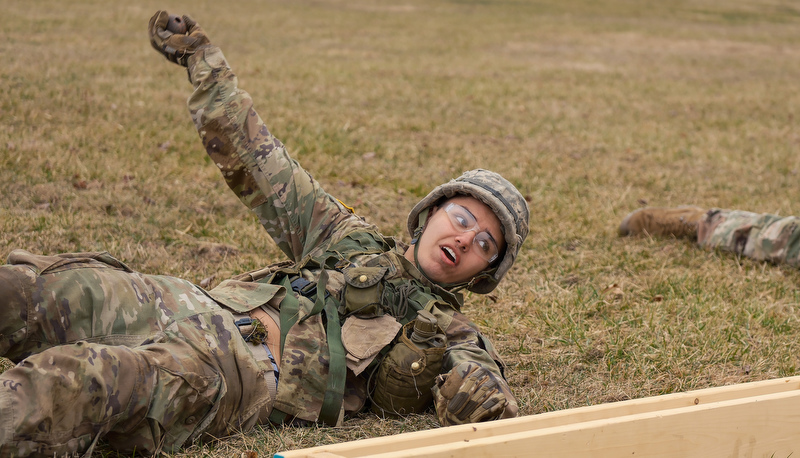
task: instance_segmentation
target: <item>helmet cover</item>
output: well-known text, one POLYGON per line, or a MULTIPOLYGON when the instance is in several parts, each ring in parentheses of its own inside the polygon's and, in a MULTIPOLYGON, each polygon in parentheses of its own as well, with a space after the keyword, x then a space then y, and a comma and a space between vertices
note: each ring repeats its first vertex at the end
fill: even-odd
POLYGON ((412 209, 408 217, 407 226, 410 234, 414 237, 422 211, 435 205, 441 200, 459 196, 470 196, 487 205, 499 219, 506 244, 505 254, 497 265, 485 271, 488 275, 478 275, 478 279, 470 283, 467 289, 475 293, 484 294, 491 292, 514 263, 521 246, 528 234, 529 210, 525 199, 515 186, 497 173, 482 169, 467 171, 459 177, 435 188, 412 209))

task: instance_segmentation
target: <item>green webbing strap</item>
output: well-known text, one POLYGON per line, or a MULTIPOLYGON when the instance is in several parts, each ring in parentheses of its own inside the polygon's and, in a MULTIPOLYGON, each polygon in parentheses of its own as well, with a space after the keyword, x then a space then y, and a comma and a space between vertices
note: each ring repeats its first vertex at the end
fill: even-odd
MULTIPOLYGON (((287 292, 286 296, 281 303, 280 312, 280 329, 281 333, 280 340, 281 355, 285 347, 285 342, 289 329, 297 322, 299 314, 299 302, 292 292, 291 282, 289 276, 285 276, 279 283, 285 287, 287 292)), ((288 414, 274 407, 269 416, 270 421, 277 424, 283 424, 288 416, 288 414)))
MULTIPOLYGON (((343 401, 346 377, 346 356, 341 337, 341 327, 338 314, 338 300, 326 294, 326 285, 329 277, 327 272, 323 269, 317 283, 317 295, 313 308, 301 321, 320 313, 324 310, 327 320, 326 330, 329 353, 329 369, 328 384, 318 419, 327 425, 333 426, 337 424, 343 401)), ((281 349, 283 354, 286 337, 290 328, 298 322, 299 310, 299 301, 292 294, 288 294, 281 304, 280 320, 281 324, 281 349)), ((288 415, 276 408, 270 415, 270 421, 282 424, 288 415)), ((290 279, 286 277, 280 282, 288 291, 292 291, 290 279)))
POLYGON ((332 297, 326 297, 326 286, 329 277, 327 271, 323 270, 317 284, 317 296, 312 313, 319 313, 324 310, 327 320, 326 330, 329 356, 329 367, 328 384, 318 419, 328 426, 337 426, 343 401, 346 377, 346 359, 345 352, 341 337, 341 329, 338 312, 338 302, 332 297))
POLYGON ((286 288, 287 293, 280 306, 280 329, 281 333, 280 348, 282 355, 285 345, 286 337, 290 328, 297 322, 299 315, 299 300, 292 294, 293 292, 289 276, 284 276, 280 283, 286 288))
POLYGON ((334 300, 329 302, 325 309, 326 314, 328 317, 327 329, 329 353, 330 360, 328 386, 325 395, 320 414, 320 420, 326 424, 332 426, 337 424, 341 410, 344 394, 346 378, 346 356, 341 337, 341 329, 338 316, 338 306, 334 304, 334 300))
POLYGON ((326 287, 329 276, 327 272, 323 267, 317 282, 316 289, 316 296, 314 306, 308 314, 299 320, 301 323, 310 317, 318 314, 322 312, 325 305, 327 293, 326 287))

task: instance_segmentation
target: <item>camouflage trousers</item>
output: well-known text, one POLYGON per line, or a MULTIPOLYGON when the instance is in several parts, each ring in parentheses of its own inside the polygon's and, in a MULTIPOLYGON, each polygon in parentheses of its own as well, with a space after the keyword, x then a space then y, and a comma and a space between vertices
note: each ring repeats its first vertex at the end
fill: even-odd
POLYGON ((0 456, 59 456, 90 452, 101 437, 113 448, 126 453, 156 454, 159 450, 172 451, 201 437, 219 437, 250 428, 268 417, 272 402, 264 375, 267 367, 255 359, 233 323, 233 316, 191 283, 172 277, 146 275, 133 271, 106 253, 87 253, 53 256, 36 256, 18 249, 10 254, 7 265, 0 267, 0 354, 18 364, 0 375, 0 456))
POLYGON ((783 217, 775 215, 754 213, 745 211, 711 209, 698 226, 698 243, 703 247, 727 251, 757 260, 769 261, 775 263, 784 263, 794 266, 800 266, 800 218, 792 216, 783 217))

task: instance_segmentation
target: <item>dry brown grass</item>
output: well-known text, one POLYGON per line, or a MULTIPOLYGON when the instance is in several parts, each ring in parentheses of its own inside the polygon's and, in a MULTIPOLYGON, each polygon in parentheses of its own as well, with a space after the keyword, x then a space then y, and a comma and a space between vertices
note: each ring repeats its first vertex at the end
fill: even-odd
MULTIPOLYGON (((180 276, 196 282, 214 276, 213 283, 280 258, 276 247, 225 188, 203 152, 183 104, 190 91, 184 72, 157 55, 146 42, 146 21, 159 7, 194 15, 223 50, 272 130, 327 188, 390 233, 404 237, 405 213, 428 189, 468 168, 483 167, 498 171, 520 187, 532 208, 532 233, 510 278, 491 297, 469 296, 466 312, 491 336, 510 365, 509 378, 526 414, 799 373, 799 271, 701 251, 686 241, 616 238, 616 226, 625 214, 643 204, 719 206, 800 215, 797 109, 800 98, 800 9, 788 0, 660 2, 559 0, 503 2, 416 0, 390 5, 376 1, 283 1, 63 2, 36 0, 5 5, 0 47, 4 62, 0 70, 0 179, 4 183, 0 213, 0 256, 17 247, 40 253, 107 250, 140 271, 180 276)), ((365 415, 340 427, 258 432, 186 451, 185 456, 230 456, 249 448, 266 455, 280 450, 433 427, 431 415, 396 423, 365 415)))

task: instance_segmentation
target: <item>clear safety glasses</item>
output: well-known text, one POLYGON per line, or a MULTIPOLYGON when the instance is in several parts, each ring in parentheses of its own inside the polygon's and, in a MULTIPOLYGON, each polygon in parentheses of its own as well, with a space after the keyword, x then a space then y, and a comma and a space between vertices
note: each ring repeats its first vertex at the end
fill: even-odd
POLYGON ((475 231, 476 235, 473 239, 473 245, 477 252, 482 258, 491 263, 499 256, 499 250, 497 244, 493 237, 488 232, 479 230, 477 221, 472 213, 467 209, 455 203, 449 203, 444 210, 448 217, 453 227, 461 232, 475 231))

